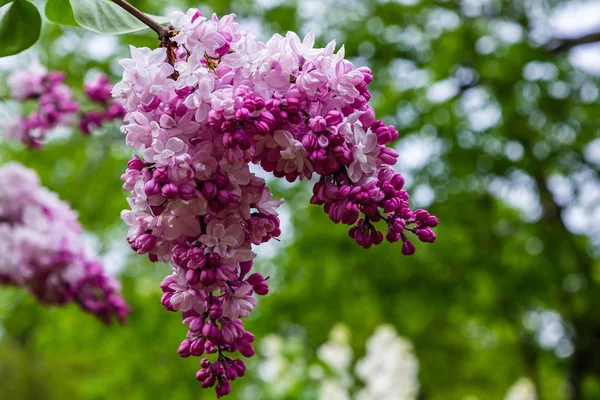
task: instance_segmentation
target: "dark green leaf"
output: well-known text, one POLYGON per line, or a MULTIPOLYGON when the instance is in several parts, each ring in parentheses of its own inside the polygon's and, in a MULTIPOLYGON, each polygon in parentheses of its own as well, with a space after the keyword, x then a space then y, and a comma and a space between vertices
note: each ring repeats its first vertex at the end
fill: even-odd
POLYGON ((25 0, 15 0, 11 5, 0 21, 0 37, 4 43, 0 47, 0 57, 2 57, 16 54, 32 46, 39 38, 41 27, 41 18, 37 9, 33 4, 25 0))
POLYGON ((45 10, 45 14, 48 20, 56 24, 72 26, 79 27, 79 25, 75 19, 73 14, 73 10, 69 1, 70 0, 48 0, 46 4, 45 10))
POLYGON ((0 0, 0 7, 4 6, 5 5, 14 1, 15 0, 0 0))

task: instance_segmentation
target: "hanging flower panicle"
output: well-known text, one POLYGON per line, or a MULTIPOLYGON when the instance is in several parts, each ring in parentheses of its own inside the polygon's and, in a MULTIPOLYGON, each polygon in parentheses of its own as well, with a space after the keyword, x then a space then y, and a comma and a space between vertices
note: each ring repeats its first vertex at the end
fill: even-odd
POLYGON ((119 284, 115 279, 105 273, 101 262, 84 243, 81 228, 73 211, 52 192, 40 185, 39 179, 35 172, 16 163, 10 163, 0 167, 0 261, 0 283, 27 287, 43 304, 62 305, 72 302, 77 303, 82 309, 95 315, 105 323, 109 323, 115 318, 124 324, 129 308, 119 293, 119 284))
POLYGON ((111 96, 112 84, 107 76, 103 74, 97 74, 91 81, 84 83, 84 92, 87 102, 84 106, 73 99, 71 88, 65 85, 65 74, 57 71, 48 71, 38 64, 34 64, 30 69, 16 71, 9 77, 8 82, 12 99, 21 102, 35 101, 38 105, 33 112, 26 116, 4 122, 4 137, 9 140, 20 141, 30 148, 35 149, 42 147, 45 138, 49 132, 60 126, 78 126, 83 134, 88 135, 94 130, 99 128, 108 121, 123 119, 125 112, 122 105, 114 101, 111 96), (80 110, 86 107, 86 111, 80 110))
POLYGON ((416 251, 409 234, 424 242, 434 242, 437 219, 424 210, 410 210, 403 177, 391 168, 399 154, 385 145, 399 138, 396 129, 376 119, 374 110, 367 104, 370 97, 367 85, 374 79, 369 68, 355 68, 344 56, 344 47, 336 51, 334 41, 323 48, 315 48, 312 32, 302 40, 293 32, 274 36, 266 43, 258 42, 253 35, 239 31, 233 15, 205 17, 197 8, 184 13, 171 13, 171 47, 154 49, 130 47, 132 58, 120 61, 124 69, 123 79, 112 91, 127 112, 122 130, 135 153, 123 177, 125 189, 131 192, 130 208, 121 215, 130 228, 127 238, 133 249, 155 261, 171 263, 174 271, 162 282, 164 308, 182 313, 188 332, 178 351, 184 357, 217 354, 214 362, 203 357, 196 377, 204 388, 215 386, 218 398, 230 392, 230 381, 245 374, 245 364, 231 353, 252 357, 254 336, 244 329, 242 322, 258 303, 254 296, 268 293, 267 278, 251 271, 254 254, 251 248, 281 235, 276 209, 282 201, 273 200, 264 180, 250 172, 249 163, 259 164, 263 169, 291 182, 318 176, 311 202, 322 206, 333 222, 350 225, 349 235, 365 249, 384 240, 402 243, 402 254, 409 255, 416 251), (375 225, 385 225, 383 232, 375 225))
POLYGON ((64 84, 65 74, 57 71, 48 71, 40 65, 35 65, 31 68, 26 70, 18 70, 9 77, 8 82, 13 100, 21 101, 34 100, 39 104, 35 110, 28 115, 17 119, 12 119, 6 122, 4 127, 6 139, 19 141, 31 148, 41 148, 43 140, 48 133, 59 125, 67 125, 72 122, 79 107, 78 103, 72 99, 72 94, 70 88, 64 84))
POLYGON ((84 83, 84 92, 88 101, 100 108, 94 109, 81 113, 79 121, 79 128, 83 134, 88 135, 94 130, 101 127, 107 122, 115 120, 123 120, 125 113, 123 106, 114 100, 111 95, 113 85, 109 77, 103 74, 98 74, 89 81, 84 83))

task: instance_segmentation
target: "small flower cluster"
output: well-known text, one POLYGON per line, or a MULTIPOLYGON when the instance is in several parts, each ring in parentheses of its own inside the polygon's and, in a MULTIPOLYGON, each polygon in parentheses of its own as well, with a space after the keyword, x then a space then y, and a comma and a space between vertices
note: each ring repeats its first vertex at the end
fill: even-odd
POLYGON ((156 50, 131 47, 132 58, 120 61, 124 69, 123 80, 112 90, 127 112, 123 129, 127 143, 136 153, 123 176, 125 190, 131 191, 130 210, 124 211, 122 217, 129 226, 128 240, 134 250, 155 260, 173 264, 173 272, 162 284, 164 308, 182 313, 189 334, 178 350, 183 357, 217 353, 216 361, 202 360, 197 377, 203 387, 216 386, 218 398, 230 392, 230 381, 245 374, 244 361, 225 355, 237 351, 247 358, 253 354, 253 335, 243 329, 242 321, 258 303, 252 294, 263 295, 269 291, 264 276, 252 273, 253 247, 280 235, 279 221, 275 210, 281 201, 273 200, 265 182, 250 172, 249 163, 258 164, 275 176, 291 181, 319 176, 311 203, 323 205, 333 222, 353 225, 349 233, 363 248, 383 242, 383 235, 373 224, 383 219, 387 224, 386 238, 391 242, 403 240, 402 253, 415 253, 406 233, 414 233, 421 241, 434 242, 437 219, 423 210, 411 211, 402 176, 391 169, 399 154, 384 145, 398 138, 398 131, 377 118, 368 103, 370 96, 366 86, 374 79, 368 67, 356 69, 344 57, 343 47, 336 53, 334 41, 323 48, 315 48, 312 33, 302 40, 295 34, 275 35, 266 43, 257 42, 254 36, 239 31, 233 15, 206 18, 196 9, 171 14, 171 42, 156 50))
POLYGON ((90 104, 100 109, 93 109, 77 114, 81 107, 79 103, 73 100, 71 90, 64 83, 65 77, 64 73, 56 71, 48 71, 40 65, 35 65, 27 70, 20 70, 11 75, 8 80, 12 99, 22 102, 34 100, 38 103, 36 109, 26 117, 6 121, 4 129, 6 139, 19 141, 31 148, 40 148, 45 137, 50 131, 59 126, 78 125, 84 135, 88 135, 108 121, 115 120, 122 120, 125 114, 123 107, 111 98, 112 83, 106 75, 99 74, 92 80, 84 84, 84 92, 90 104))
POLYGON ((83 309, 93 314, 106 323, 110 323, 115 317, 123 323, 130 309, 119 294, 119 284, 113 277, 106 275, 98 258, 84 245, 81 228, 73 211, 52 192, 41 186, 37 174, 17 163, 9 163, 0 168, 0 253, 0 283, 27 287, 42 303, 57 305, 75 302, 83 309))
POLYGON ((84 93, 89 101, 100 106, 101 110, 90 110, 82 113, 79 122, 79 127, 83 134, 88 135, 95 129, 100 128, 105 122, 116 120, 122 120, 125 115, 125 111, 122 105, 116 102, 112 99, 111 92, 113 86, 109 77, 103 74, 98 74, 91 80, 84 84, 84 93))
POLYGON ((53 71, 48 72, 43 66, 35 65, 30 70, 20 70, 11 75, 8 80, 12 98, 18 101, 34 100, 38 101, 38 107, 28 116, 8 121, 5 125, 5 135, 7 139, 19 141, 31 148, 38 148, 42 146, 42 141, 48 132, 60 125, 70 124, 80 106, 73 100, 71 90, 64 83, 65 77, 64 73, 53 71))

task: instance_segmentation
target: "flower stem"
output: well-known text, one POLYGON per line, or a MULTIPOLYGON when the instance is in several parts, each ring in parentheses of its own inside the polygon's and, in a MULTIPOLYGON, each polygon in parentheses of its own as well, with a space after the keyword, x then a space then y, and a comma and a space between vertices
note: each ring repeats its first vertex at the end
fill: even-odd
POLYGON ((146 25, 158 34, 159 39, 161 42, 168 41, 169 37, 169 31, 164 27, 144 13, 139 10, 125 0, 111 0, 116 4, 133 16, 146 25))

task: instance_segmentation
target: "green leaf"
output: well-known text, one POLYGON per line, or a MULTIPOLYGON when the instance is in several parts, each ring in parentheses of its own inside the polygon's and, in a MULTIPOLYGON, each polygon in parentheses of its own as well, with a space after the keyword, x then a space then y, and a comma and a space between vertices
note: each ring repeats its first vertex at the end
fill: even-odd
POLYGON ((7 11, 0 19, 0 37, 3 43, 0 47, 0 57, 3 57, 16 54, 32 46, 39 39, 41 28, 41 18, 36 6, 25 0, 15 0, 10 6, 7 11))
MULTIPOLYGON (((108 0, 71 0, 75 20, 84 28, 94 32, 106 34, 124 34, 139 31, 148 28, 147 26, 124 10, 117 5, 108 0)), ((167 19, 163 17, 158 17, 150 16, 160 23, 166 23, 167 19)))
POLYGON ((0 0, 0 7, 4 6, 5 5, 14 1, 15 0, 0 0))
POLYGON ((48 20, 56 24, 72 26, 78 27, 80 26, 75 19, 71 5, 69 0, 47 0, 45 8, 45 14, 48 20))

